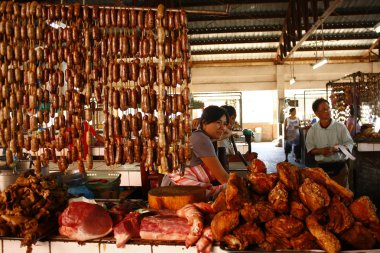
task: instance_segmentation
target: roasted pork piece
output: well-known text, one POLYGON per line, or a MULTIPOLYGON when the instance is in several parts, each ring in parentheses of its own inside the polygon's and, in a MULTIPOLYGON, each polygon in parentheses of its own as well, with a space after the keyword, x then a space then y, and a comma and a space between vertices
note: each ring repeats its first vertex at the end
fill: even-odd
POLYGON ((311 233, 307 231, 296 237, 292 237, 290 240, 290 242, 294 250, 307 250, 318 249, 320 248, 316 242, 316 241, 315 237, 310 234, 311 233))
POLYGON ((226 204, 228 209, 231 210, 235 210, 240 209, 243 205, 245 203, 249 202, 250 198, 247 184, 246 180, 239 176, 235 173, 231 173, 229 177, 225 193, 226 199, 226 204))
POLYGON ((279 213, 285 213, 289 211, 288 197, 288 193, 284 186, 285 185, 280 182, 278 182, 276 186, 269 192, 268 196, 268 200, 273 210, 274 210, 279 213))
POLYGON ((330 230, 337 234, 339 234, 348 229, 353 225, 354 221, 354 219, 351 213, 347 207, 340 201, 338 196, 336 194, 332 199, 331 203, 327 210, 329 218, 329 222, 327 226, 330 230))
POLYGON ((306 225, 311 234, 315 237, 317 242, 321 247, 323 249, 328 253, 336 253, 340 251, 341 249, 341 245, 338 239, 335 235, 319 224, 315 216, 311 215, 309 215, 306 219, 306 225))
POLYGON ((355 222, 355 224, 349 229, 343 233, 340 237, 343 241, 349 245, 350 245, 355 249, 362 250, 371 249, 375 246, 376 242, 376 241, 373 235, 370 230, 366 228, 363 224, 359 222, 355 222))
POLYGON ((243 217, 246 222, 251 223, 256 222, 260 223, 264 223, 269 221, 273 219, 275 216, 275 212, 272 208, 269 202, 265 201, 261 201, 254 204, 250 203, 246 203, 240 211, 241 216, 243 217))
POLYGON ((307 178, 306 178, 303 183, 299 188, 298 190, 299 196, 304 205, 308 207, 312 212, 315 212, 323 208, 327 207, 330 203, 330 197, 326 189, 322 186, 318 184, 307 178))
POLYGON ((292 190, 297 190, 299 186, 299 181, 300 175, 299 168, 296 166, 288 162, 282 162, 277 164, 277 166, 276 166, 280 181, 285 185, 287 189, 292 190))
POLYGON ((224 236, 231 232, 232 230, 238 226, 239 222, 239 213, 238 211, 230 210, 231 211, 227 210, 226 211, 222 211, 217 214, 216 214, 211 223, 211 229, 215 240, 219 241, 223 240, 224 236))
POLYGON ((379 219, 376 215, 376 208, 374 204, 371 201, 368 196, 364 196, 360 197, 354 201, 352 203, 349 207, 350 210, 355 218, 356 219, 362 222, 367 224, 370 223, 379 223, 379 219))
POLYGON ((319 184, 324 186, 329 190, 335 194, 336 194, 342 198, 346 204, 351 202, 353 198, 353 192, 346 188, 340 185, 335 181, 329 177, 327 173, 326 173, 320 168, 309 168, 301 170, 301 174, 303 178, 308 178, 319 184))
POLYGON ((294 217, 300 220, 304 221, 308 215, 309 214, 309 210, 299 201, 292 201, 290 205, 290 214, 294 217))
POLYGON ((284 215, 275 218, 265 224, 266 231, 267 231, 274 235, 274 236, 290 238, 298 235, 301 233, 304 227, 303 223, 299 220, 293 217, 288 216, 284 215))
POLYGON ((258 172, 260 173, 249 173, 247 177, 251 184, 251 189, 252 187, 253 191, 259 194, 265 194, 269 192, 276 184, 278 180, 278 174, 276 173, 269 174, 258 172))
POLYGON ((253 173, 266 173, 267 171, 266 165, 265 164, 262 160, 258 159, 253 159, 247 167, 247 170, 253 173))

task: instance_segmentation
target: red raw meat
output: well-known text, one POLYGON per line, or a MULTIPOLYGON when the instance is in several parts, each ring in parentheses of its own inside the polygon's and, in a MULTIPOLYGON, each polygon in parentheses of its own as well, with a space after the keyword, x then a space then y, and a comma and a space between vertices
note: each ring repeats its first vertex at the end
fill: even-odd
POLYGON ((185 241, 188 234, 189 234, 190 230, 187 219, 178 217, 174 211, 166 210, 164 211, 159 211, 157 215, 145 217, 142 219, 140 229, 140 236, 142 239, 153 240, 180 241, 185 241))
POLYGON ((140 227, 141 216, 140 214, 135 212, 131 212, 125 216, 125 218, 114 227, 114 237, 116 240, 116 245, 118 248, 122 247, 132 238, 134 238, 139 237, 140 227))
POLYGON ((112 231, 112 220, 109 214, 105 209, 100 206, 96 204, 92 204, 84 202, 71 202, 68 206, 60 216, 59 219, 59 233, 72 239, 79 241, 84 241, 104 237, 112 231))

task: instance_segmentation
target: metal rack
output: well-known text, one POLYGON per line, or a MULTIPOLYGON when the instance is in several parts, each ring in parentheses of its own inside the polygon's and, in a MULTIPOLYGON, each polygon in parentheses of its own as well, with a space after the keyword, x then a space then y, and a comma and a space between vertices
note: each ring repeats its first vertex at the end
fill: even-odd
POLYGON ((355 119, 359 119, 362 123, 373 123, 380 114, 380 73, 368 73, 356 72, 333 81, 328 82, 326 85, 326 91, 332 105, 333 113, 334 118, 339 121, 344 121, 348 116, 348 106, 353 105, 355 109, 355 119))

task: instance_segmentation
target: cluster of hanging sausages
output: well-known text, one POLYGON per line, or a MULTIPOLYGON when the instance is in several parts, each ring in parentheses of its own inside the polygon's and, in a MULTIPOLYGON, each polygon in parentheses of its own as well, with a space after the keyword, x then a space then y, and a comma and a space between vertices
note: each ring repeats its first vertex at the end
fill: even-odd
POLYGON ((83 122, 92 122, 96 107, 103 108, 104 116, 104 132, 105 146, 104 159, 107 165, 141 162, 147 170, 153 170, 155 165, 163 172, 179 168, 190 156, 190 147, 188 136, 191 130, 190 125, 189 104, 190 92, 188 85, 190 81, 189 54, 186 13, 182 11, 165 11, 162 4, 155 10, 140 10, 121 8, 106 8, 76 4, 66 5, 47 5, 36 1, 24 3, 4 1, 0 3, 0 97, 0 144, 6 148, 6 159, 8 164, 12 163, 14 155, 21 157, 24 149, 30 152, 36 157, 34 163, 37 172, 51 160, 56 163, 61 171, 65 171, 70 163, 77 161, 80 170, 91 169, 92 165, 91 143, 93 139, 89 130, 85 137, 89 147, 86 153, 81 140, 84 132, 83 122), (63 22, 67 27, 52 28, 51 22, 63 22), (57 157, 56 150, 61 151, 61 155, 57 157))

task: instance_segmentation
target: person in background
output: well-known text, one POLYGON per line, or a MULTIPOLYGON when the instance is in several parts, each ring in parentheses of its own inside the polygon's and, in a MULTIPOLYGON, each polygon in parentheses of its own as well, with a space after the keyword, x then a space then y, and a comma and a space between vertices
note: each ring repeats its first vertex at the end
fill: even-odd
POLYGON ((96 141, 101 143, 104 144, 104 140, 103 136, 102 136, 96 132, 94 128, 90 125, 89 124, 87 121, 83 121, 83 133, 81 137, 82 143, 83 141, 84 156, 85 158, 88 152, 88 146, 92 144, 88 144, 86 140, 86 135, 89 130, 94 138, 95 136, 96 141))
MULTIPOLYGON (((80 137, 81 141, 83 144, 83 155, 84 159, 85 159, 88 153, 88 148, 90 144, 87 143, 86 136, 86 135, 89 130, 93 138, 94 137, 95 137, 96 141, 100 143, 104 144, 104 138, 100 134, 96 133, 95 129, 86 121, 83 121, 83 126, 82 124, 83 130, 80 131, 80 137)), ((71 134, 72 130, 71 127, 67 127, 66 130, 66 134, 71 134)), ((74 142, 69 144, 69 149, 72 149, 74 145, 74 142)))
POLYGON ((228 124, 228 119, 229 115, 222 107, 212 105, 205 108, 200 119, 200 124, 198 129, 191 133, 190 141, 192 146, 192 155, 189 167, 185 168, 183 175, 175 173, 167 175, 171 182, 168 182, 167 178, 162 180, 167 184, 200 186, 206 188, 206 194, 209 199, 214 199, 221 190, 224 189, 230 175, 225 170, 219 161, 212 142, 219 139, 223 134, 228 124))
POLYGON ((315 124, 318 120, 318 119, 314 114, 310 123, 311 125, 315 124))
POLYGON ((356 119, 355 118, 355 110, 353 105, 350 105, 349 108, 349 114, 350 114, 345 123, 346 126, 348 130, 349 131, 352 138, 358 133, 360 133, 361 126, 360 125, 358 120, 356 119))
POLYGON ((295 159, 295 162, 299 163, 301 154, 300 153, 300 135, 299 131, 300 125, 300 120, 296 115, 296 109, 292 107, 289 111, 290 116, 285 119, 284 125, 285 131, 284 130, 285 148, 285 157, 286 157, 285 161, 288 162, 288 156, 292 151, 294 146, 295 159))
POLYGON ((331 118, 331 110, 328 101, 323 98, 319 98, 313 102, 312 107, 313 111, 319 119, 319 122, 313 125, 309 130, 306 137, 306 146, 307 152, 313 155, 319 167, 323 169, 331 178, 344 187, 348 187, 348 168, 346 162, 347 158, 343 153, 339 152, 337 145, 343 145, 352 153, 353 141, 347 128, 342 124, 335 121, 331 118))
POLYGON ((229 105, 224 105, 220 107, 223 108, 228 114, 229 115, 228 120, 228 124, 223 134, 219 140, 217 142, 217 151, 218 157, 221 163, 226 170, 229 171, 228 156, 228 155, 232 155, 234 154, 234 150, 230 139, 231 138, 233 134, 232 130, 236 119, 236 111, 234 107, 229 105))

